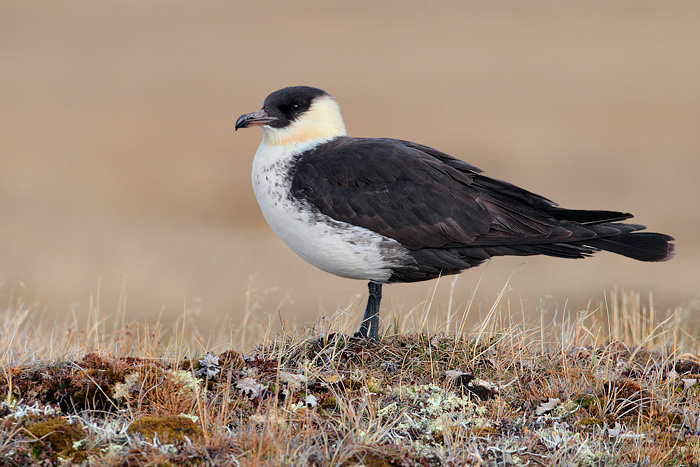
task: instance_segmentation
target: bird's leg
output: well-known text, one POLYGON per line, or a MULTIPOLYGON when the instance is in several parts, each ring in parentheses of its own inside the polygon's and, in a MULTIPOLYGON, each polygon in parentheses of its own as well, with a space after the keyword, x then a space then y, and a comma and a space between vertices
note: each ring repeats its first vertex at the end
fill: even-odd
POLYGON ((375 341, 379 341, 379 320, 380 304, 382 296, 382 284, 370 282, 368 285, 370 297, 370 299, 368 299, 373 301, 374 309, 373 313, 371 317, 369 338, 375 341))
POLYGON ((379 337, 378 331, 379 323, 379 311, 381 299, 382 284, 373 282, 369 282, 368 285, 369 295, 365 312, 359 331, 354 335, 357 337, 369 338, 373 340, 377 341, 379 337))

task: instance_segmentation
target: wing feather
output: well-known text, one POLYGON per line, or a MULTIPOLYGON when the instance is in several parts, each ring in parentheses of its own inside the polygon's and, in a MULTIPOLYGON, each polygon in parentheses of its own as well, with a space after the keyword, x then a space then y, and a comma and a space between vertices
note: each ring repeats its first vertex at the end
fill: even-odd
POLYGON ((368 229, 398 241, 410 250, 429 248, 455 248, 475 246, 533 244, 594 238, 596 233, 577 223, 559 219, 571 211, 559 209, 549 200, 508 183, 481 175, 478 168, 429 147, 394 139, 372 139, 339 137, 300 156, 294 169, 291 193, 333 219, 368 229))

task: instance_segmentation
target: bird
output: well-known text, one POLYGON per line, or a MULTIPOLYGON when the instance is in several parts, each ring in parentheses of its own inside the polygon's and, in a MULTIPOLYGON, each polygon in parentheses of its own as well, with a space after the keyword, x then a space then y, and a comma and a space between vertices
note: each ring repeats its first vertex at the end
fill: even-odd
POLYGON ((252 161, 252 187, 262 214, 273 231, 300 257, 323 271, 345 278, 368 281, 368 299, 361 325, 354 337, 379 341, 379 312, 383 284, 419 282, 458 273, 478 265, 493 257, 540 255, 561 258, 584 258, 603 250, 641 261, 666 261, 675 255, 674 238, 661 233, 641 232, 646 226, 621 222, 632 217, 630 213, 616 211, 565 209, 548 199, 507 182, 486 176, 479 168, 431 147, 401 139, 348 137, 338 102, 329 94, 317 87, 293 86, 275 91, 266 97, 261 110, 241 115, 235 123, 235 130, 261 126, 264 135, 252 161))

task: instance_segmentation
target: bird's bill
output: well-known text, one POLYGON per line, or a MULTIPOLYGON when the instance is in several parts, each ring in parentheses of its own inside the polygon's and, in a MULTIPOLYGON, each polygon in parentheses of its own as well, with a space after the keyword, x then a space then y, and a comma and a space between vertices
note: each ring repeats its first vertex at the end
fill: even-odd
POLYGON ((242 115, 237 119, 235 126, 235 130, 238 130, 240 128, 247 128, 257 126, 263 126, 268 125, 272 122, 276 120, 276 118, 267 114, 266 110, 260 110, 258 111, 242 115))

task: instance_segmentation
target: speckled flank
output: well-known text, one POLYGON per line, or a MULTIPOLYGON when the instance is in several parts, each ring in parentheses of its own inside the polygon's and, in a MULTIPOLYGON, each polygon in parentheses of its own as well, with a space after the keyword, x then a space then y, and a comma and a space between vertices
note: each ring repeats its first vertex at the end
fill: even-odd
POLYGON ((285 152, 281 146, 270 146, 263 141, 257 152, 253 162, 252 182, 255 195, 265 219, 276 234, 296 253, 309 263, 327 272, 347 278, 386 282, 392 275, 391 264, 405 265, 410 260, 404 248, 397 242, 366 229, 339 222, 319 212, 306 203, 292 197, 290 190, 294 164, 300 153, 316 145, 319 141, 307 141, 304 145, 295 144, 285 152))

